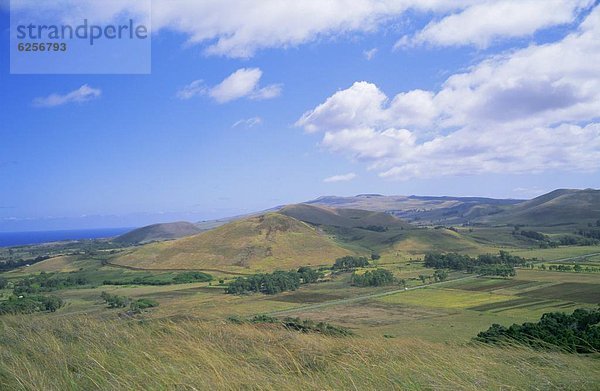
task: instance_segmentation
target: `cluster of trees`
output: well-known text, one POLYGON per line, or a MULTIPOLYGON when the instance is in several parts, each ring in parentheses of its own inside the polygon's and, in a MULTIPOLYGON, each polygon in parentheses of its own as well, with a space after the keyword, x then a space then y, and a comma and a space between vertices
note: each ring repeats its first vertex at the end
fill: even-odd
POLYGON ((494 323, 487 331, 481 332, 477 335, 476 340, 486 343, 495 344, 515 342, 537 348, 559 348, 570 352, 589 353, 600 351, 600 308, 590 310, 586 309, 577 309, 571 314, 557 312, 544 314, 537 323, 514 324, 508 328, 494 323))
POLYGON ((393 284, 395 281, 393 274, 389 270, 381 269, 371 270, 361 274, 353 273, 351 278, 351 282, 353 285, 365 287, 366 286, 381 286, 393 284))
POLYGON ((104 280, 102 285, 147 285, 156 286, 187 283, 198 282, 205 282, 212 281, 213 277, 209 274, 198 272, 186 272, 182 273, 179 273, 173 277, 169 278, 154 276, 145 276, 141 277, 125 278, 114 280, 104 280))
POLYGON ((131 313, 139 313, 147 309, 160 306, 156 300, 146 298, 135 300, 133 300, 125 296, 113 295, 106 292, 102 292, 101 297, 106 304, 107 304, 109 308, 125 308, 129 306, 131 313))
POLYGON ((6 300, 0 301, 0 315, 9 314, 30 314, 36 312, 45 311, 54 312, 63 306, 64 306, 64 302, 61 298, 54 296, 32 295, 12 295, 6 300))
POLYGON ((305 333, 319 333, 331 336, 348 336, 354 334, 348 329, 343 327, 332 325, 326 322, 316 322, 312 320, 288 317, 280 319, 266 315, 258 315, 246 320, 238 317, 230 317, 229 321, 233 323, 240 324, 248 323, 257 324, 267 323, 270 324, 279 324, 289 330, 299 331, 305 333))
POLYGON ((38 256, 35 258, 27 260, 19 259, 13 259, 0 262, 0 272, 9 271, 21 267, 34 264, 48 259, 51 257, 49 256, 38 256))
POLYGON ((26 293, 31 294, 42 292, 48 292, 76 286, 80 286, 89 284, 89 282, 86 278, 79 276, 70 276, 64 277, 56 273, 48 273, 42 272, 38 275, 21 279, 14 283, 14 293, 18 295, 26 293))
POLYGON ((339 270, 346 271, 361 267, 365 267, 369 265, 369 261, 366 257, 346 256, 337 259, 332 267, 332 270, 339 270))
POLYGON ((437 253, 430 253, 425 255, 424 264, 427 267, 439 269, 448 269, 461 271, 465 271, 469 273, 480 273, 484 272, 488 275, 504 275, 508 268, 512 269, 514 274, 514 266, 522 266, 527 263, 525 259, 518 256, 512 255, 505 251, 500 251, 498 255, 490 254, 483 254, 475 258, 465 255, 454 253, 443 254, 437 253), (496 271, 503 274, 488 274, 493 272, 496 271))
POLYGON ((251 292, 270 294, 275 294, 286 291, 291 291, 296 290, 302 283, 312 283, 317 281, 322 275, 321 273, 308 267, 302 267, 295 271, 277 271, 272 273, 258 274, 246 277, 237 277, 234 281, 230 282, 226 290, 227 294, 241 294, 251 292))

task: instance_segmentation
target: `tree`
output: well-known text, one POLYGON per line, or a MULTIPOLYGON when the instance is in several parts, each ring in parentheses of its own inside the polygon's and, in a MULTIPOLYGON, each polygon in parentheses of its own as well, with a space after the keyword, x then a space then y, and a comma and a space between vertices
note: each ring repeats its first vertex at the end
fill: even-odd
POLYGON ((8 280, 2 277, 0 277, 0 289, 6 289, 8 285, 8 280))
POLYGON ((419 278, 424 285, 427 279, 427 276, 425 275, 419 275, 419 278))

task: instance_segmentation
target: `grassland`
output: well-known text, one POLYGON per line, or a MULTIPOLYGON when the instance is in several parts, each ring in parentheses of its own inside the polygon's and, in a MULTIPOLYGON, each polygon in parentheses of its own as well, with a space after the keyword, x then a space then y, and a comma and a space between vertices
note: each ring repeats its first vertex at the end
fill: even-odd
POLYGON ((182 319, 139 322, 110 320, 102 322, 86 317, 30 322, 25 318, 1 318, 0 388, 15 390, 111 389, 116 390, 149 389, 224 389, 228 390, 251 389, 277 390, 380 389, 455 389, 470 390, 493 389, 594 389, 600 380, 600 369, 591 358, 557 352, 538 352, 521 348, 497 348, 484 346, 426 342, 416 338, 397 338, 393 339, 353 337, 339 338, 293 332, 270 326, 211 323, 182 319))

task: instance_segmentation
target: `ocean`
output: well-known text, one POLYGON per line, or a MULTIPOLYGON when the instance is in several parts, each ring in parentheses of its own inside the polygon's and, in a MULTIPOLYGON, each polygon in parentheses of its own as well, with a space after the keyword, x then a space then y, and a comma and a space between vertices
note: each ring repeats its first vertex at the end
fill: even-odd
POLYGON ((117 236, 132 230, 134 228, 104 228, 100 229, 69 230, 49 231, 21 232, 0 232, 0 247, 4 247, 35 244, 68 240, 92 239, 105 238, 117 236))

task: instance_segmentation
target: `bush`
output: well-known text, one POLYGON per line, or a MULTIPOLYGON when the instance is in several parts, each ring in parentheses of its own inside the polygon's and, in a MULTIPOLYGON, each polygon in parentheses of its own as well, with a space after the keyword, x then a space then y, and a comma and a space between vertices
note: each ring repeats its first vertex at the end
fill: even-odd
POLYGON ((108 306, 110 308, 124 308, 128 306, 130 302, 130 299, 124 296, 113 295, 106 292, 102 292, 101 297, 105 302, 108 306))
POLYGON ((135 313, 138 313, 149 308, 159 307, 159 303, 155 300, 145 298, 143 299, 139 299, 135 301, 130 303, 130 310, 135 313))
POLYGON ((494 323, 487 331, 481 332, 477 335, 476 340, 486 343, 493 344, 512 342, 528 345, 534 348, 558 348, 570 352, 591 353, 600 351, 600 309, 577 309, 571 314, 557 312, 544 314, 537 323, 514 324, 508 328, 494 323))

